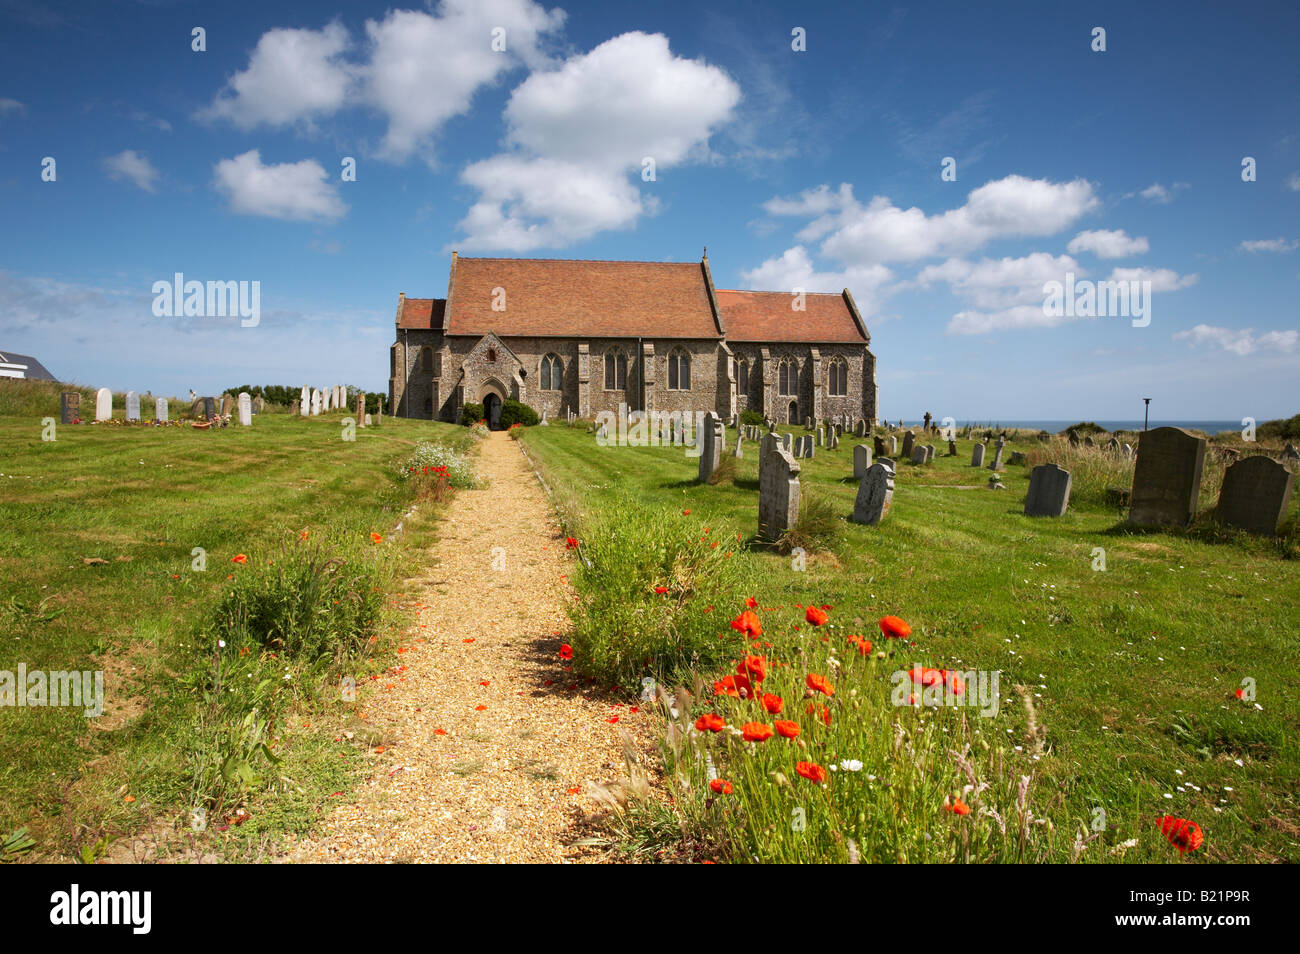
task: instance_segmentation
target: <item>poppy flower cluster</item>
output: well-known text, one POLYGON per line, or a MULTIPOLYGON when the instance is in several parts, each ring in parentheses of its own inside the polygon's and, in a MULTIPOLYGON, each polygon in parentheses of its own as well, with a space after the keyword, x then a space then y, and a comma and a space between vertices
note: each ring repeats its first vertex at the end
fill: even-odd
POLYGON ((910 626, 898 616, 888 615, 879 620, 879 626, 885 638, 892 638, 905 639, 911 635, 910 626))
POLYGON ((1200 848, 1204 842, 1204 835, 1199 825, 1186 819, 1166 815, 1157 819, 1157 826, 1163 836, 1183 855, 1200 848))
POLYGON ((846 638, 850 644, 856 647, 862 656, 866 656, 870 655, 873 649, 873 645, 871 641, 859 635, 851 635, 846 638))
POLYGON ((914 685, 926 688, 933 686, 942 686, 954 695, 963 695, 965 687, 964 681, 959 673, 942 669, 936 669, 917 665, 907 672, 914 685))

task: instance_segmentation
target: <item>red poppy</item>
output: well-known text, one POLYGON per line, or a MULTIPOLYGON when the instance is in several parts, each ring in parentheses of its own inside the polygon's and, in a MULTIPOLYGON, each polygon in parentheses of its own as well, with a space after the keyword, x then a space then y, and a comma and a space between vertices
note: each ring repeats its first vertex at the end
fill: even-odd
POLYGON ((372 543, 377 544, 381 542, 383 538, 382 535, 376 532, 371 532, 370 536, 372 543))
POLYGON ((742 728, 742 734, 745 741, 752 742, 761 742, 765 741, 773 735, 773 729, 764 723, 751 722, 745 724, 742 728))
POLYGON ((899 617, 890 615, 880 619, 879 625, 883 634, 886 638, 905 638, 911 635, 911 630, 909 625, 899 617))
POLYGON ((1164 837, 1182 854, 1199 849, 1204 842, 1204 836, 1200 826, 1194 822, 1172 816, 1166 815, 1158 819, 1157 826, 1164 837))
POLYGON ((809 606, 806 611, 805 617, 807 622, 814 626, 820 626, 825 624, 828 618, 827 614, 820 608, 813 606, 809 606))
POLYGON ((873 647, 872 642, 859 635, 851 635, 847 638, 849 643, 857 647, 861 655, 866 656, 871 654, 873 647))
POLYGON ((747 596, 745 604, 748 609, 752 609, 756 608, 758 604, 756 599, 747 596))
POLYGON ((798 762, 796 766, 796 773, 805 778, 818 784, 825 782, 827 775, 826 769, 816 763, 804 762, 798 762))
POLYGON ((737 674, 750 676, 754 682, 760 683, 766 678, 767 670, 767 661, 765 656, 753 655, 746 655, 737 665, 737 674))
POLYGON ((1235 692, 1235 697, 1238 699, 1242 699, 1244 696, 1244 688, 1238 688, 1235 692))
POLYGON ((566 537, 566 549, 571 550, 577 548, 579 544, 577 539, 572 537, 566 537))
POLYGON ((819 706, 815 704, 810 704, 806 709, 806 714, 814 715, 822 721, 828 728, 831 724, 832 718, 829 708, 824 705, 819 706))
POLYGON ((814 673, 809 673, 806 678, 806 686, 813 691, 820 692, 828 696, 834 696, 834 688, 825 677, 814 673))
POLYGON ((778 714, 783 711, 784 702, 782 698, 773 694, 767 693, 762 696, 762 702, 766 711, 771 714, 778 714))
POLYGON ((691 511, 689 510, 691 509, 686 509, 684 510, 683 511, 683 515, 689 515, 691 511))
POLYGON ((709 784, 710 789, 717 794, 731 794, 734 788, 730 782, 722 779, 712 779, 709 784))
POLYGON ((309 530, 302 530, 298 538, 300 542, 308 540, 309 535, 309 530))
POLYGON ((726 721, 719 715, 712 713, 707 713, 695 721, 695 728, 699 731, 704 731, 719 732, 726 727, 726 721))
POLYGON ((774 725, 777 732, 782 736, 789 739, 793 739, 799 735, 801 731, 800 727, 797 722, 786 720, 775 720, 774 725))
POLYGON ((572 646, 566 643, 561 646, 559 653, 560 658, 566 660, 571 660, 573 657, 573 651, 572 646))
POLYGON ((236 555, 232 558, 231 562, 242 565, 247 563, 248 557, 244 554, 241 553, 236 555))
POLYGON ((727 676, 714 683, 714 690, 717 694, 748 699, 753 698, 753 687, 748 677, 741 675, 727 676))
POLYGON ((959 816, 969 815, 971 811, 970 807, 965 803, 959 799, 954 799, 949 802, 945 802, 943 809, 959 816))
POLYGON ((751 611, 745 610, 735 620, 731 621, 731 627, 751 638, 755 638, 763 634, 758 616, 751 611))
POLYGON ((665 586, 656 586, 653 591, 657 594, 664 594, 668 592, 668 588, 665 586))

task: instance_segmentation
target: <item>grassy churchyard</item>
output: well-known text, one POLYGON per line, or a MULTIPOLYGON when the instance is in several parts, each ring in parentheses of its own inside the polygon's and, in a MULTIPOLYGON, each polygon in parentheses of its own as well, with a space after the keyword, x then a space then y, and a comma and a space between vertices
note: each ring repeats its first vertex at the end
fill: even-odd
MULTIPOLYGON (((1300 661, 1300 568, 1295 497, 1280 538, 1266 539, 1219 527, 1204 514, 1186 531, 1135 530, 1107 498, 1107 486, 1131 487, 1133 461, 1097 449, 1017 437, 1005 450, 1026 452, 1028 465, 1006 465, 1002 490, 988 489, 989 469, 971 467, 972 440, 958 440, 956 457, 941 439, 932 464, 898 461, 892 508, 879 526, 854 525, 853 445, 872 441, 844 434, 838 448, 799 462, 804 509, 784 555, 756 542, 758 445, 747 441, 736 460, 732 427, 715 485, 697 483, 698 460, 676 446, 598 446, 588 424, 527 429, 521 439, 555 496, 583 556, 572 648, 575 668, 655 699, 671 811, 652 799, 632 806, 623 822, 627 849, 741 861, 1004 861, 1161 862, 1181 860, 1157 826, 1164 815, 1196 821, 1205 842, 1188 860, 1228 862, 1300 861, 1300 693, 1293 678, 1300 661), (1024 516, 1030 466, 1054 459, 1078 474, 1069 510, 1062 518, 1024 516), (893 681, 916 665, 939 671, 902 686, 950 685, 946 672, 975 673, 958 705, 897 705, 893 681), (891 615, 907 622, 910 636, 888 639, 877 622, 891 615)), ((1207 456, 1201 507, 1212 506, 1223 466, 1207 456)))
MULTIPOLYGON (((46 433, 41 418, 58 418, 59 386, 0 379, 0 671, 103 671, 103 714, 88 719, 81 708, 46 706, 0 708, 0 839, 25 826, 32 856, 48 860, 184 856, 258 857, 267 843, 313 824, 322 803, 364 771, 368 750, 351 709, 340 702, 341 675, 362 679, 387 667, 385 648, 410 614, 400 602, 406 564, 433 536, 440 489, 422 472, 398 480, 398 468, 424 440, 464 453, 475 439, 465 427, 390 419, 344 440, 343 411, 304 419, 270 407, 250 426, 195 430, 185 422, 167 427, 123 424, 123 395, 114 395, 114 423, 64 425, 46 433)), ((84 391, 81 416, 93 419, 94 393, 84 391)), ((188 411, 188 402, 171 400, 171 420, 188 411)), ((152 401, 145 400, 142 417, 152 421, 152 401)))

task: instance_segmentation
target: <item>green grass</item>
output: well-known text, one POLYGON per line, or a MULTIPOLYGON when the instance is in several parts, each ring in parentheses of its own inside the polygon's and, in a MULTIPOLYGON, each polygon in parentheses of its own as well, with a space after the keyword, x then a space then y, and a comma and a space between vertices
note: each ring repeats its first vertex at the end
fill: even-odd
POLYGON ((65 708, 0 708, 0 834, 26 824, 37 843, 35 855, 66 858, 103 837, 126 840, 143 829, 173 826, 197 805, 212 813, 210 835, 237 806, 253 806, 253 818, 223 836, 254 844, 287 830, 302 830, 362 763, 353 747, 332 741, 336 733, 302 726, 344 718, 337 681, 341 672, 368 673, 385 665, 374 653, 403 619, 397 601, 402 562, 433 537, 432 506, 423 505, 398 537, 391 534, 418 489, 413 481, 397 481, 397 469, 422 439, 465 449, 473 442, 464 428, 385 418, 382 428, 356 429, 356 441, 343 441, 342 412, 304 420, 280 412, 257 415, 251 428, 232 427, 205 432, 185 427, 58 425, 55 441, 42 441, 41 417, 57 415, 57 389, 0 381, 0 670, 105 670, 106 713, 98 720, 65 708), (195 548, 205 551, 206 569, 197 571, 195 548), (368 634, 380 636, 367 653, 368 634))
MULTIPOLYGON (((684 831, 708 855, 738 860, 846 861, 850 839, 861 860, 1070 860, 1076 837, 1091 838, 1098 807, 1105 812, 1105 830, 1077 854, 1082 861, 1177 861, 1153 824, 1164 813, 1200 823, 1207 842, 1189 861, 1300 861, 1300 693, 1293 675, 1300 661, 1300 567, 1293 533, 1277 542, 1217 528, 1204 518, 1186 532, 1132 531, 1088 493, 1061 519, 1027 518, 1022 513, 1029 468, 1007 467, 1004 492, 985 489, 989 470, 969 468, 971 441, 923 468, 900 462, 891 513, 878 528, 842 523, 827 551, 800 559, 756 546, 757 470, 755 447, 748 443, 733 480, 712 487, 693 482, 698 461, 672 448, 602 448, 581 428, 552 427, 527 431, 521 439, 556 493, 569 529, 595 564, 618 523, 663 527, 645 547, 701 537, 737 541, 730 568, 736 580, 729 604, 687 598, 678 612, 712 619, 714 640, 727 651, 700 666, 705 686, 678 719, 714 710, 706 685, 727 672, 746 646, 726 624, 756 597, 772 685, 804 727, 798 759, 863 761, 862 773, 834 774, 824 790, 793 774, 794 744, 773 738, 743 757, 744 745, 725 734, 704 740, 716 772, 727 773, 736 793, 716 798, 708 791, 701 742, 665 716, 663 750, 684 831), (890 674, 914 665, 1001 672, 1001 710, 990 720, 961 709, 898 710, 888 700, 890 674), (801 680, 806 671, 826 673, 833 656, 840 668, 831 730, 806 715, 801 680), (882 640, 875 622, 887 613, 904 617, 913 628, 913 647, 882 640), (965 819, 941 810, 943 798, 988 782, 965 819), (798 606, 829 605, 829 626, 811 635, 798 606), (847 634, 864 634, 887 658, 862 658, 846 642, 847 634), (1255 680, 1258 708, 1233 696, 1244 679, 1255 680), (980 808, 996 810, 1012 833, 1002 836, 995 820, 980 808), (792 829, 794 808, 805 809, 806 828, 792 829), (1022 800, 1021 777, 1032 779, 1022 800)), ((803 491, 831 501, 843 518, 853 510, 852 438, 801 463, 803 491)), ((610 568, 578 572, 577 627, 591 626, 612 582, 610 568)), ((724 698, 717 705, 732 726, 757 717, 753 703, 724 698)), ((677 675, 676 659, 644 668, 642 676, 677 675)), ((623 592, 642 575, 619 582, 622 603, 645 603, 648 597, 623 592)), ((1027 439, 1006 449, 1035 452, 1039 443, 1027 439)), ((575 644, 575 666, 592 664, 575 644)), ((1299 499, 1293 501, 1288 526, 1296 525, 1299 499)), ((635 633, 620 630, 617 638, 635 645, 635 633)))

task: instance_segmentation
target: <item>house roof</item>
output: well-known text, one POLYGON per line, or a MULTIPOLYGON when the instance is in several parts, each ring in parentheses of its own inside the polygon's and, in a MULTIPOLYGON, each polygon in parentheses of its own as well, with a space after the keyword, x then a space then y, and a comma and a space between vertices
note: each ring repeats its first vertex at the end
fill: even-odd
POLYGON ((521 336, 650 337, 719 339, 722 335, 711 303, 703 263, 683 263, 487 258, 459 258, 453 255, 444 330, 451 335, 480 335, 492 330, 502 337, 521 336), (505 309, 493 311, 493 303, 501 299, 496 289, 504 289, 505 309))
POLYGON ((53 381, 57 380, 36 358, 11 352, 0 352, 0 377, 22 378, 32 380, 42 380, 53 381))
POLYGON ((806 293, 804 297, 805 310, 797 311, 792 307, 793 299, 791 293, 718 289, 716 293, 718 306, 729 341, 833 343, 866 343, 870 340, 847 290, 843 294, 806 293))
POLYGON ((397 328, 402 329, 438 329, 442 328, 446 299, 425 299, 407 298, 403 296, 399 301, 399 308, 397 316, 397 328))

